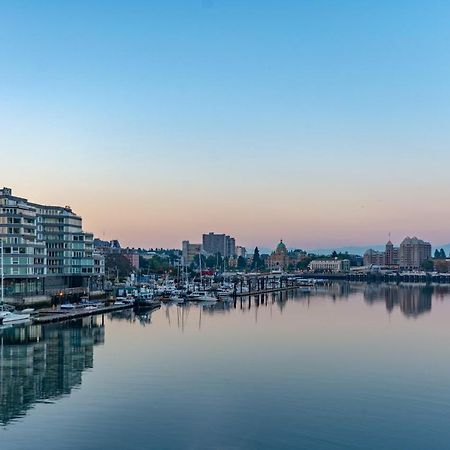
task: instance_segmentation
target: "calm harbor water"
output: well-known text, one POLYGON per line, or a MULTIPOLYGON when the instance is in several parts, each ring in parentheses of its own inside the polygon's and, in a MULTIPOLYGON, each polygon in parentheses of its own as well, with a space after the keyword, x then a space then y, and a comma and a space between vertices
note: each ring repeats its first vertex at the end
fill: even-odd
POLYGON ((334 284, 311 291, 271 296, 211 307, 190 304, 186 306, 165 306, 149 315, 126 311, 112 315, 65 324, 1 330, 0 379, 0 450, 52 449, 300 449, 444 449, 450 445, 450 286, 334 284))

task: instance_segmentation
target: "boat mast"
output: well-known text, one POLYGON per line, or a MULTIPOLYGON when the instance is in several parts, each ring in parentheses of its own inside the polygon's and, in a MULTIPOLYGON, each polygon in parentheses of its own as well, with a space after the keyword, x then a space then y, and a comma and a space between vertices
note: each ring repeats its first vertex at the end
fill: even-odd
POLYGON ((202 269, 202 256, 200 252, 199 255, 199 260, 200 276, 200 282, 202 288, 203 286, 202 269))

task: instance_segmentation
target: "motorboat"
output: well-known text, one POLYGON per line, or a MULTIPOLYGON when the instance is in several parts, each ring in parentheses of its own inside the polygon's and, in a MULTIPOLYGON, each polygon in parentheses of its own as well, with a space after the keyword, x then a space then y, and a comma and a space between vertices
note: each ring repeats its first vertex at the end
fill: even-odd
POLYGON ((61 304, 60 307, 61 310, 72 310, 76 309, 77 306, 73 304, 69 303, 65 304, 61 304))
POLYGON ((206 292, 197 292, 198 296, 194 299, 197 301, 202 302, 217 302, 217 298, 213 296, 206 292))
POLYGON ((87 311, 94 311, 98 309, 98 305, 88 305, 84 307, 84 310, 87 311))
POLYGON ((155 298, 150 294, 146 295, 140 295, 136 297, 134 301, 134 305, 138 307, 147 307, 156 306, 161 304, 161 302, 159 299, 155 298))
POLYGON ((165 303, 180 303, 184 302, 184 298, 177 294, 172 294, 171 296, 167 298, 164 298, 161 300, 165 303))
POLYGON ((220 288, 217 290, 217 294, 219 298, 227 297, 231 297, 234 293, 234 289, 226 288, 220 288))
POLYGON ((188 294, 188 299, 191 300, 197 300, 200 296, 200 292, 192 292, 188 294))
POLYGON ((30 314, 28 313, 15 312, 7 311, 0 311, 0 324, 7 324, 20 323, 25 322, 30 320, 30 314))

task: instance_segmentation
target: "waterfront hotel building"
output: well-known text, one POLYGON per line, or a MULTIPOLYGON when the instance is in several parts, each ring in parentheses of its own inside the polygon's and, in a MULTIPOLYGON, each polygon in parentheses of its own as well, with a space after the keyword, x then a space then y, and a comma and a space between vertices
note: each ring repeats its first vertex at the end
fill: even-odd
POLYGON ((401 242, 400 247, 395 247, 390 240, 386 245, 385 251, 376 251, 372 249, 367 250, 364 255, 364 265, 394 266, 403 269, 411 269, 418 270, 425 261, 431 260, 432 252, 432 247, 430 243, 414 237, 413 238, 407 237, 401 242))
POLYGON ((46 295, 77 288, 89 287, 99 289, 104 272, 104 257, 93 252, 93 235, 82 230, 82 218, 74 213, 70 207, 50 206, 33 203, 24 198, 14 196, 10 188, 2 188, 0 192, 0 239, 3 243, 3 261, 5 285, 4 297, 22 297, 46 295))

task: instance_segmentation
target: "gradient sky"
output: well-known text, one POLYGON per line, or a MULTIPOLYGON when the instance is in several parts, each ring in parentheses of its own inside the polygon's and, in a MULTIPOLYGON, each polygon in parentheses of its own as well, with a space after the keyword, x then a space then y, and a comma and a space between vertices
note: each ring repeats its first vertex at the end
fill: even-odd
POLYGON ((106 239, 119 238, 123 245, 150 246, 180 246, 181 239, 199 241, 202 232, 213 231, 236 235, 239 244, 273 247, 281 236, 289 246, 304 248, 385 242, 390 230, 394 241, 413 233, 436 244, 450 242, 448 195, 450 168, 450 3, 445 1, 206 0, 124 1, 61 1, 0 0, 0 149, 2 168, 0 184, 12 187, 15 193, 39 202, 71 205, 84 218, 85 228, 106 239))

